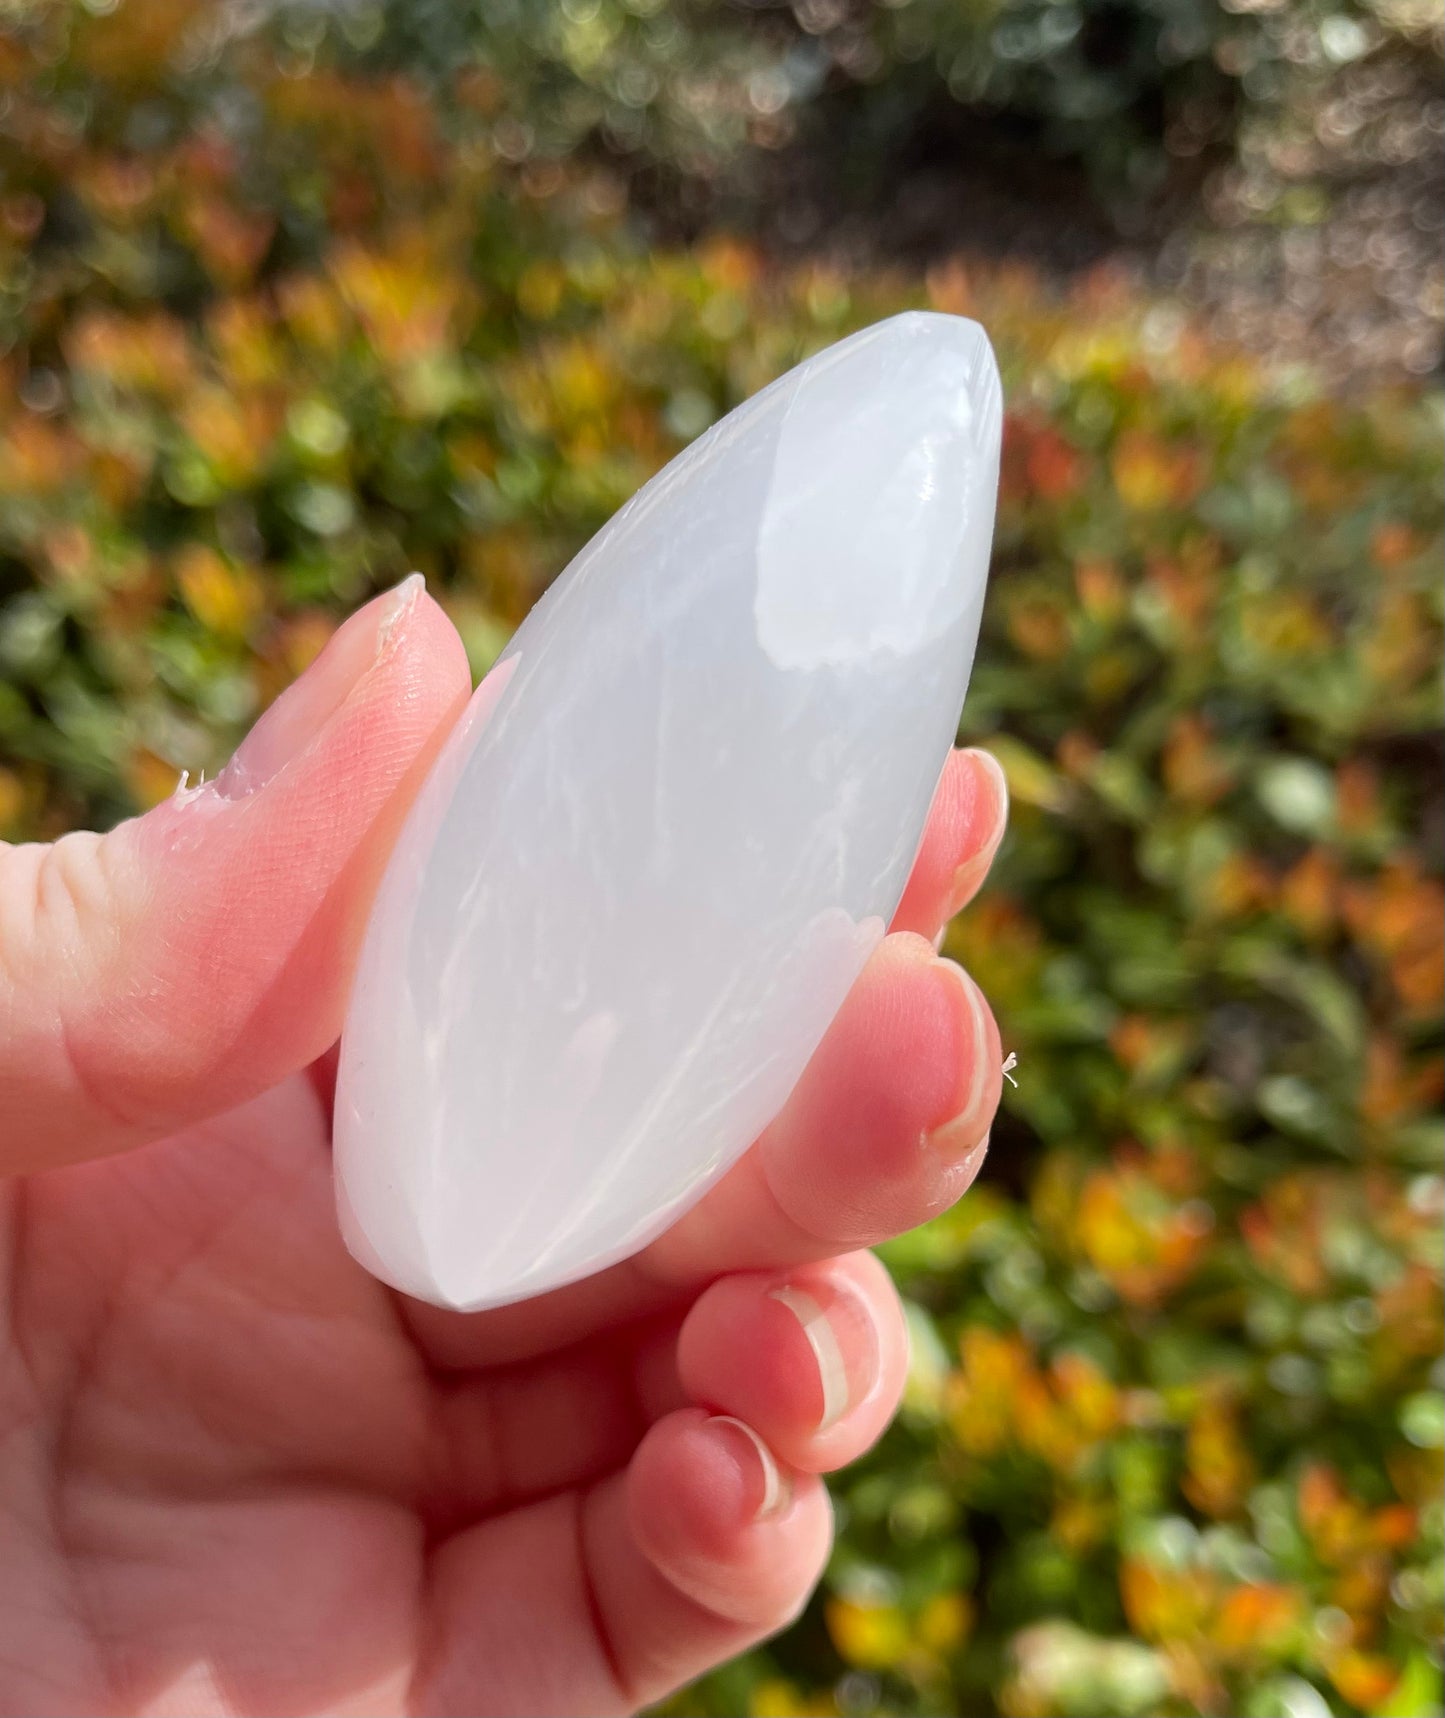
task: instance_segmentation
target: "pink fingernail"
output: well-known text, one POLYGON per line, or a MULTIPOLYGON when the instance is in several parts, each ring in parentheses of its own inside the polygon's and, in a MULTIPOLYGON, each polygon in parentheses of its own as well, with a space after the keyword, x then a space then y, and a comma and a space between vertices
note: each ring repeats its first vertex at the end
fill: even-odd
POLYGON ((792 1500, 791 1481, 759 1434, 743 1421, 729 1415, 714 1415, 703 1422, 714 1429, 725 1439, 744 1473, 750 1477, 758 1498, 751 1511, 751 1520, 760 1521, 783 1513, 792 1500))
POLYGON ((967 748, 964 754, 976 760, 990 780, 995 816, 992 832, 984 847, 955 871, 945 916, 951 918, 977 893, 996 855, 1006 830, 1009 801, 1007 778, 998 760, 990 753, 980 748, 967 748))
POLYGON ((952 960, 937 958, 935 964, 945 969, 965 999, 966 1037, 965 1057, 969 1068, 969 1085, 958 1112, 929 1135, 929 1145, 950 1161, 964 1162, 973 1156, 980 1158, 987 1143, 987 1129, 997 1102, 1001 1078, 990 1050, 989 1011, 980 991, 962 967, 952 960))
POLYGON ((880 1348, 877 1327, 865 1298, 840 1282, 810 1279, 806 1284, 785 1284, 768 1292, 770 1297, 795 1317, 812 1352, 821 1388, 821 1411, 815 1431, 826 1432, 871 1392, 878 1377, 880 1348))
POLYGON ((238 800, 259 792, 314 741, 385 652, 396 631, 425 590, 423 575, 414 573, 367 604, 341 626, 307 670, 275 700, 252 729, 212 785, 212 792, 223 799, 238 800))

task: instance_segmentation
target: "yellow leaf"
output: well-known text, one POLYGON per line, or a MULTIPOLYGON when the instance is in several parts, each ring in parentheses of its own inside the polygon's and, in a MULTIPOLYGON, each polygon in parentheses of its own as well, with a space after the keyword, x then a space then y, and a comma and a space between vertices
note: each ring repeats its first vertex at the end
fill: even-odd
POLYGON ((214 550, 204 545, 192 545, 183 551, 176 564, 175 576, 186 606, 202 625, 219 636, 238 639, 246 636, 263 607, 263 595, 256 577, 245 570, 232 567, 214 550))
POLYGON ((124 768, 125 780, 137 802, 143 807, 148 808, 168 798, 177 788, 181 772, 172 764, 145 749, 139 749, 131 755, 124 768))
POLYGON ((0 833, 16 827, 26 806, 26 795, 20 777, 13 771, 0 765, 0 833))
POLYGON ((1012 799, 1052 812, 1062 810, 1066 799, 1066 788, 1062 777, 1042 757, 1020 741, 1005 735, 998 735, 981 742, 998 760, 1004 769, 1012 799))
POLYGON ((828 1630, 840 1654, 850 1663, 860 1668, 880 1670, 894 1666, 905 1656, 911 1643, 907 1620, 899 1607, 888 1604, 871 1604, 838 1598, 829 1599, 825 1612, 828 1630))
POLYGON ((950 1592, 934 1596, 925 1604, 917 1619, 916 1634, 919 1643, 935 1653, 947 1653, 957 1648, 967 1636, 973 1622, 973 1609, 969 1598, 961 1592, 950 1592))

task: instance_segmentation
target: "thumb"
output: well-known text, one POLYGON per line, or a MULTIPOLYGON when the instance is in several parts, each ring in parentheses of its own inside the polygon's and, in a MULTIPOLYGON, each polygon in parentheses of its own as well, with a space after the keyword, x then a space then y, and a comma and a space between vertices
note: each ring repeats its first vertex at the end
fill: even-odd
POLYGON ((336 1038, 367 908, 399 823, 436 749, 464 704, 470 686, 465 654, 452 626, 415 575, 347 620, 306 673, 271 706, 218 777, 101 836, 78 832, 48 846, 0 847, 0 1175, 38 1169, 112 1153, 242 1102, 312 1061, 336 1038))

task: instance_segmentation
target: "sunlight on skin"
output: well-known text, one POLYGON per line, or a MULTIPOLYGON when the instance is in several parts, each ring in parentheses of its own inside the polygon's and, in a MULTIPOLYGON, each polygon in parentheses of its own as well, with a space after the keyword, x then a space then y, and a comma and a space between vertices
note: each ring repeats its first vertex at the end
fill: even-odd
MULTIPOLYGON (((243 1708, 231 1700, 222 1691, 216 1671, 208 1661, 199 1660, 188 1667, 150 1701, 138 1708, 137 1718, 240 1718, 243 1708)), ((405 1709, 411 1674, 409 1665, 399 1665, 393 1672, 362 1689, 326 1706, 327 1718, 382 1718, 405 1709)))
POLYGON ((640 1258, 538 1300, 471 1318, 397 1300, 345 1253, 334 1221, 328 1084, 304 1070, 335 1038, 367 903, 408 798, 467 691, 465 656, 443 612, 413 587, 401 624, 395 592, 354 617, 245 743, 239 769, 104 836, 0 853, 0 1116, 0 1247, 0 1423, 0 1661, 6 1710, 229 1718, 252 1713, 632 1713, 755 1643, 795 1615, 825 1564, 830 1526, 820 1477, 861 1455, 897 1407, 905 1349, 898 1297, 866 1246, 917 1224, 963 1193, 976 1169, 1001 1082, 998 1031, 958 968, 935 958, 931 938, 982 880, 979 856, 996 850, 1006 811, 999 772, 977 753, 949 759, 898 916, 780 1114, 722 1182, 640 1258), (830 1319, 830 1346, 806 1325, 815 1306, 830 1319))
POLYGON ((222 1692, 212 1666, 207 1662, 198 1660, 181 1672, 179 1676, 139 1709, 139 1718, 233 1718, 235 1708, 222 1692))
POLYGON ((353 1694, 332 1703, 327 1709, 327 1718, 383 1718, 408 1710, 408 1697, 411 1681, 410 1666, 401 1665, 393 1672, 353 1694))

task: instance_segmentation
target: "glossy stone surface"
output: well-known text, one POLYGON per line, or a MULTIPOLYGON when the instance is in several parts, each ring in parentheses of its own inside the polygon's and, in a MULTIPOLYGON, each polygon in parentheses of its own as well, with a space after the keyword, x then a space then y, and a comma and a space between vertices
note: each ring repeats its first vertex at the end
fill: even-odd
POLYGON ((663 470, 599 533, 537 606, 449 739, 406 824, 376 900, 345 1028, 336 1109, 335 1156, 342 1227, 355 1256, 394 1286, 437 1303, 475 1309, 522 1298, 588 1274, 639 1249, 708 1188, 778 1111, 897 905, 956 725, 972 662, 992 534, 1001 420, 998 374, 983 330, 965 320, 920 312, 886 321, 818 354, 729 415, 663 470))

